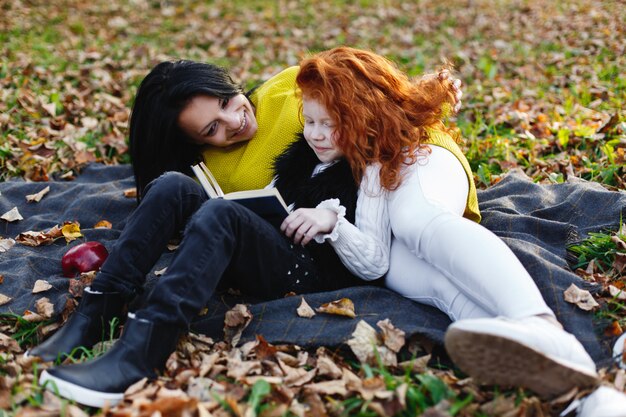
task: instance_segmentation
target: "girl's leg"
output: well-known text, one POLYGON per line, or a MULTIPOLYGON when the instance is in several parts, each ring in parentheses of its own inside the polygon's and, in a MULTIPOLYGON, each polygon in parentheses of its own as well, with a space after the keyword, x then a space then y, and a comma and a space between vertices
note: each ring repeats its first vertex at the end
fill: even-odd
POLYGON ((428 295, 431 289, 435 296, 443 284, 439 280, 449 280, 449 285, 445 284, 454 294, 444 294, 442 302, 449 306, 459 293, 476 304, 475 309, 459 304, 464 310, 446 312, 456 319, 464 319, 463 311, 470 312, 482 310, 493 316, 520 317, 543 314, 553 316, 553 312, 547 306, 534 282, 523 266, 504 242, 487 229, 461 216, 466 203, 467 178, 458 160, 447 150, 433 146, 426 162, 420 161, 409 167, 400 187, 389 195, 389 212, 393 235, 401 243, 418 259, 418 263, 424 262, 439 272, 434 276, 400 276, 401 271, 394 267, 388 275, 392 287, 404 287, 403 293, 410 297, 423 292, 428 295), (419 288, 413 291, 406 282, 420 280, 419 288), (429 289, 430 283, 436 283, 435 288, 429 289))
POLYGON ((433 306, 444 312, 454 321, 467 318, 492 317, 496 315, 493 311, 487 311, 462 292, 446 277, 438 270, 423 259, 416 257, 400 240, 392 239, 390 255, 390 266, 386 278, 386 286, 408 298, 420 303, 433 306))
POLYGON ((493 233, 473 222, 461 217, 457 203, 455 212, 446 184, 441 178, 466 178, 459 174, 460 164, 449 155, 434 150, 426 164, 415 165, 398 190, 389 195, 389 208, 392 230, 397 239, 417 258, 416 264, 429 264, 436 272, 432 275, 424 277, 419 286, 406 284, 405 294, 414 295, 421 289, 428 294, 436 296, 451 317, 458 320, 447 330, 445 345, 454 362, 464 371, 484 382, 530 388, 541 395, 550 396, 563 393, 574 387, 590 386, 598 382, 594 363, 574 336, 564 331, 543 299, 533 280, 511 250, 493 233), (484 318, 468 318, 482 310, 492 316, 484 318), (448 294, 441 295, 441 291, 453 291, 448 294), (433 286, 423 280, 438 283, 433 286), (439 280, 448 280, 443 285, 439 280))
POLYGON ((129 218, 125 227, 92 285, 93 290, 103 292, 119 292, 127 299, 131 298, 140 291, 145 281, 146 276, 165 250, 168 242, 177 232, 181 231, 191 215, 207 200, 206 193, 192 178, 177 172, 167 172, 147 185, 145 197, 129 218))

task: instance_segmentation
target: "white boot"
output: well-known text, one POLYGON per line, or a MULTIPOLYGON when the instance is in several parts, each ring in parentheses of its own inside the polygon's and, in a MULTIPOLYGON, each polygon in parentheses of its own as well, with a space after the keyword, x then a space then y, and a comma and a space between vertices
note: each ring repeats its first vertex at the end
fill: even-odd
POLYGON ((586 397, 576 400, 566 409, 560 415, 565 417, 575 410, 577 411, 576 416, 579 417, 626 417, 626 395, 623 393, 613 388, 605 386, 601 386, 586 397))
POLYGON ((445 337, 445 347, 452 359, 459 368, 471 376, 484 383, 528 388, 543 397, 550 397, 562 394, 575 387, 588 387, 596 385, 598 381, 595 364, 578 340, 572 335, 543 318, 535 316, 521 319, 489 318, 458 320, 449 327, 445 337))

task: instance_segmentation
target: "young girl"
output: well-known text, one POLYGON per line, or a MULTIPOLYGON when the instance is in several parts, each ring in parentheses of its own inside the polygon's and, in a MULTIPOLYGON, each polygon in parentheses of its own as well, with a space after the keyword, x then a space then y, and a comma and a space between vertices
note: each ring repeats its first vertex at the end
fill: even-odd
POLYGON ((509 248, 491 232, 477 224, 480 218, 473 179, 467 162, 453 138, 454 132, 442 126, 442 103, 450 92, 443 86, 422 91, 389 61, 373 53, 349 48, 335 48, 303 60, 296 80, 305 97, 313 98, 329 114, 335 128, 336 143, 350 165, 356 178, 364 176, 360 188, 379 197, 378 205, 371 204, 378 212, 367 217, 378 218, 378 235, 391 250, 390 269, 386 277, 386 286, 409 298, 435 306, 448 314, 454 322, 446 333, 445 343, 450 356, 461 369, 484 382, 526 387, 546 397, 566 392, 576 386, 590 386, 597 383, 595 364, 576 338, 564 331, 551 309, 547 306, 534 282, 509 248))
MULTIPOLYGON (((356 145, 348 146, 351 136, 341 136, 344 129, 334 123, 336 116, 327 114, 322 104, 305 94, 302 107, 304 133, 276 160, 276 175, 273 183, 295 210, 286 218, 278 230, 246 208, 228 200, 206 198, 203 188, 190 178, 178 173, 167 173, 147 186, 141 206, 132 216, 121 237, 119 246, 142 251, 151 259, 156 249, 151 245, 139 247, 131 242, 145 238, 136 234, 143 227, 141 210, 170 213, 168 193, 178 193, 176 214, 171 220, 178 228, 186 222, 184 237, 167 272, 157 282, 144 307, 130 314, 121 337, 108 352, 93 361, 55 367, 43 372, 40 382, 64 396, 86 405, 100 407, 118 402, 131 384, 145 377, 156 377, 154 369, 161 369, 176 345, 178 337, 207 303, 218 285, 236 287, 243 291, 267 298, 278 298, 289 292, 303 293, 336 289, 379 278, 387 271, 389 248, 378 238, 378 214, 385 203, 368 188, 374 183, 363 182, 360 189, 338 143, 353 150, 356 145)), ((89 290, 76 319, 68 324, 76 328, 101 318, 88 313, 90 306, 98 303, 111 288, 103 288, 101 280, 98 288, 89 290)), ((202 117, 189 105, 180 115, 181 121, 199 123, 202 117)))

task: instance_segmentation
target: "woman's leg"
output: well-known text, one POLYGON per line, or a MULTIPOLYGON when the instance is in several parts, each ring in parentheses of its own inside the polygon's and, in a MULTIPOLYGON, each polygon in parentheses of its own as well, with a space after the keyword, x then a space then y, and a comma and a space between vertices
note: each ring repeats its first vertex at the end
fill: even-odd
POLYGON ((148 273, 165 250, 169 240, 182 230, 188 220, 207 199, 205 191, 192 178, 177 172, 167 172, 150 183, 146 188, 145 196, 139 205, 131 215, 115 246, 101 268, 92 285, 92 289, 103 292, 111 291, 120 292, 127 298, 131 298, 141 291, 148 273))
POLYGON ((43 373, 40 382, 53 381, 62 395, 88 405, 101 406, 107 401, 115 403, 123 397, 123 393, 131 384, 144 377, 156 377, 154 369, 162 369, 168 356, 175 347, 178 333, 186 330, 192 318, 204 308, 219 282, 226 278, 229 284, 251 293, 268 298, 279 297, 290 291, 309 292, 317 288, 317 276, 313 261, 299 245, 293 245, 278 230, 249 210, 238 204, 227 200, 217 199, 207 201, 190 220, 176 255, 167 271, 159 280, 148 298, 146 307, 132 315, 120 340, 104 355, 94 361, 48 369, 43 373))
POLYGON ((227 285, 238 288, 244 292, 268 299, 280 297, 291 291, 303 293, 317 290, 316 273, 312 260, 307 251, 298 245, 293 245, 280 231, 251 211, 232 201, 219 199, 207 201, 190 220, 176 255, 166 273, 162 276, 147 300, 145 308, 137 312, 137 316, 157 322, 175 323, 184 327, 204 308, 220 282, 227 279, 227 285))
POLYGON ((161 176, 148 185, 145 198, 133 213, 117 242, 91 286, 85 290, 77 311, 69 319, 62 328, 44 342, 27 352, 28 356, 36 356, 45 361, 63 359, 79 346, 89 348, 99 341, 110 338, 110 321, 121 316, 127 302, 142 288, 147 274, 165 249, 167 242, 177 231, 181 230, 188 219, 201 205, 206 199, 205 192, 194 180, 182 174, 171 172, 161 176))

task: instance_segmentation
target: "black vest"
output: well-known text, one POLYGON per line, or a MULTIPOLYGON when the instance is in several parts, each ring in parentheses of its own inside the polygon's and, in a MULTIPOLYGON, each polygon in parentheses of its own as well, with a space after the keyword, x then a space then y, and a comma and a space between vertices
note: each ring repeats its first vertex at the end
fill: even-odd
MULTIPOLYGON (((349 164, 343 159, 328 167, 313 177, 311 177, 314 169, 320 162, 314 152, 307 143, 302 134, 299 134, 297 140, 292 144, 275 160, 274 167, 276 180, 275 184, 288 205, 294 203, 294 209, 301 208, 314 208, 322 201, 333 198, 339 199, 342 206, 346 208, 345 218, 353 224, 355 220, 355 215, 358 187, 353 177, 349 164)), ((326 243, 320 244, 312 241, 306 246, 315 261, 322 287, 329 290, 364 284, 365 282, 352 274, 343 264, 330 244, 326 243)))

